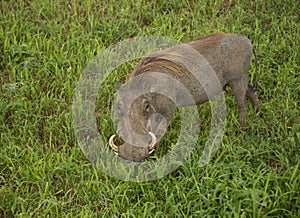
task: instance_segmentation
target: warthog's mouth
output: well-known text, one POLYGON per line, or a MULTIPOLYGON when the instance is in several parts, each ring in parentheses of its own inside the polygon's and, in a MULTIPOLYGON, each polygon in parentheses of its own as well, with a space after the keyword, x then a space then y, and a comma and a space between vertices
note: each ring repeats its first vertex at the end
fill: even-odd
MULTIPOLYGON (((148 132, 148 133, 151 137, 151 142, 148 147, 148 155, 150 155, 154 152, 157 145, 157 138, 152 132, 148 132)), ((109 144, 111 148, 112 148, 114 152, 115 150, 115 153, 119 154, 120 149, 119 148, 125 144, 118 146, 114 143, 114 139, 116 136, 117 135, 112 135, 109 140, 109 144)))

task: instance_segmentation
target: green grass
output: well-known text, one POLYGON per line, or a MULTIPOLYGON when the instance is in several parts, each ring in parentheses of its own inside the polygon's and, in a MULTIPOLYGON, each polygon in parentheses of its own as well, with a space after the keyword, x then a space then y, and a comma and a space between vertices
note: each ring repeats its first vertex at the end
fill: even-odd
MULTIPOLYGON (((133 1, 129 0, 121 1, 52 1, 16 1, 8 0, 0 2, 0 146, 0 217, 180 217, 272 217, 300 217, 300 118, 299 114, 300 84, 300 4, 297 0, 279 1, 266 0, 262 1, 230 0, 226 1, 133 1), (257 115, 249 103, 247 117, 248 129, 240 130, 237 119, 237 107, 231 95, 226 95, 228 118, 222 145, 211 162, 201 169, 197 162, 209 130, 209 104, 200 106, 202 125, 199 146, 184 165, 163 179, 149 182, 137 183, 121 181, 108 176, 93 167, 83 154, 77 142, 72 126, 71 107, 76 84, 83 70, 90 60, 104 48, 131 37, 152 35, 169 37, 184 42, 218 31, 240 33, 249 37, 256 48, 259 58, 259 70, 258 93, 263 111, 257 115)), ((103 130, 102 134, 106 139, 115 131, 110 119, 110 107, 116 80, 124 81, 134 66, 129 64, 109 76, 98 99, 97 117, 103 130)), ((180 122, 174 122, 168 139, 176 141, 176 135, 180 122)), ((254 65, 250 71, 254 74, 254 65)))

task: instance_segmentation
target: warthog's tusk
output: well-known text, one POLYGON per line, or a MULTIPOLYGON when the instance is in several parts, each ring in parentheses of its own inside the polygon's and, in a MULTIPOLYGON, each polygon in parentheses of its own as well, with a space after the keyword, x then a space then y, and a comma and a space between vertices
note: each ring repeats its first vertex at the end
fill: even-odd
POLYGON ((153 152, 155 149, 157 141, 156 137, 152 132, 148 132, 150 135, 152 139, 152 141, 150 145, 149 146, 149 154, 153 153, 153 152))
POLYGON ((118 146, 115 145, 113 139, 114 141, 114 139, 116 135, 112 135, 109 140, 109 144, 112 149, 116 152, 118 152, 118 146))

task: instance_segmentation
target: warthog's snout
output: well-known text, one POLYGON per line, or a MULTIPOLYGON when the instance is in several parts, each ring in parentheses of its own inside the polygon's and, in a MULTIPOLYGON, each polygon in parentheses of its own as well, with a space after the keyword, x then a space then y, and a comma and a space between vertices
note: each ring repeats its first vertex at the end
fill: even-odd
POLYGON ((114 139, 116 136, 117 135, 112 135, 109 140, 109 144, 112 149, 121 157, 128 160, 139 162, 150 155, 154 152, 157 145, 157 139, 155 135, 151 132, 148 132, 151 137, 151 143, 146 147, 142 147, 130 145, 129 143, 125 143, 119 146, 118 146, 114 143, 114 139))

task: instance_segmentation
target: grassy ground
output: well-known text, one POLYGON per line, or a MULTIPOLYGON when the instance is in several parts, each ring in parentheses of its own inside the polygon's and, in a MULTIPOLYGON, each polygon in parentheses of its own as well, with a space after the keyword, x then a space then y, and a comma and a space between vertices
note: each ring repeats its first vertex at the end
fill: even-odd
MULTIPOLYGON (((5 0, 0 2, 0 146, 0 217, 121 217, 203 217, 207 216, 238 217, 261 217, 265 216, 300 217, 300 122, 299 109, 300 77, 300 4, 297 0, 281 1, 249 1, 243 0, 221 1, 130 1, 78 1, 5 0), (216 31, 241 33, 249 37, 256 48, 259 58, 259 79, 258 94, 260 98, 262 111, 258 116, 249 104, 247 120, 248 129, 240 131, 237 120, 237 108, 231 96, 227 94, 228 120, 222 146, 213 161, 200 169, 196 160, 202 150, 195 151, 187 163, 165 178, 151 182, 135 183, 121 181, 110 177, 95 169, 83 154, 76 140, 72 127, 71 107, 75 88, 82 71, 92 58, 104 48, 131 37, 149 35, 165 36, 185 42, 216 31)), ((99 103, 103 106, 98 117, 106 117, 110 109, 109 91, 114 88, 115 81, 108 82, 99 103)), ((199 136, 199 146, 204 143, 210 123, 204 121, 203 136, 199 136)), ((107 137, 115 131, 109 121, 105 125, 103 135, 107 137)), ((209 106, 204 104, 200 119, 205 120, 209 115, 209 106)), ((115 79, 125 78, 130 72, 130 66, 128 70, 117 72, 115 79)), ((181 128, 175 124, 171 128, 181 128)))

